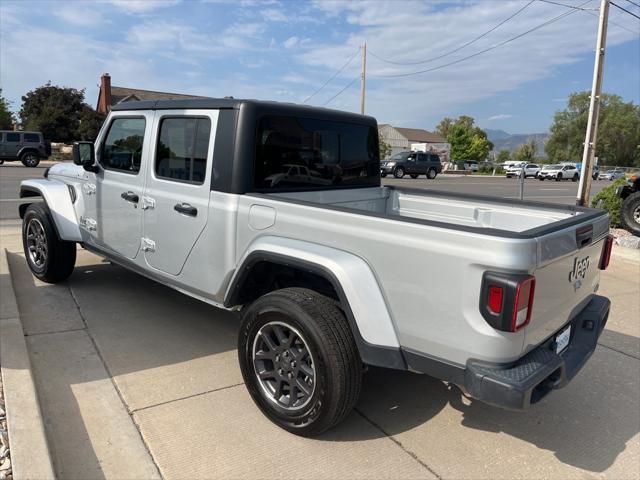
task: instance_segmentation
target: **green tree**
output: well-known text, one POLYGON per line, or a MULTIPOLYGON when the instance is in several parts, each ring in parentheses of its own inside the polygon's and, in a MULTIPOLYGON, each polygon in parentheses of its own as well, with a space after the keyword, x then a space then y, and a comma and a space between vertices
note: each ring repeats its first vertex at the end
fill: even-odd
POLYGON ((2 89, 0 87, 0 129, 11 129, 13 125, 14 118, 12 113, 10 109, 10 103, 3 97, 2 93, 2 89))
POLYGON ((384 159, 388 156, 389 156, 392 150, 389 144, 386 143, 382 137, 379 137, 379 148, 380 160, 384 159))
MULTIPOLYGON (((640 107, 632 102, 625 102, 617 95, 603 93, 601 97, 601 102, 596 152, 600 164, 623 166, 640 166, 640 107)), ((570 95, 567 106, 564 110, 556 112, 549 139, 545 147, 549 159, 556 162, 567 161, 579 162, 582 158, 585 135, 588 119, 590 92, 579 92, 570 95)))
POLYGON ((514 152, 514 157, 517 161, 530 163, 534 161, 536 156, 537 150, 537 145, 534 139, 530 138, 523 144, 518 147, 514 152))
POLYGON ((76 130, 76 135, 75 139, 86 141, 95 141, 96 138, 105 119, 105 116, 96 111, 88 105, 84 104, 79 117, 79 124, 76 130))
POLYGON ((446 139, 449 137, 452 128, 455 124, 455 120, 448 117, 446 117, 436 126, 435 130, 439 135, 446 139))
POLYGON ((25 129, 41 131, 46 139, 59 142, 69 142, 75 139, 81 114, 84 109, 84 90, 55 86, 49 82, 45 85, 37 88, 22 97, 23 104, 20 113, 20 118, 25 129))
POLYGON ((501 150, 498 154, 496 159, 497 163, 504 163, 510 160, 511 156, 509 150, 501 150))
POLYGON ((493 145, 487 138, 486 132, 476 126, 472 117, 466 116, 462 116, 454 120, 446 118, 441 121, 436 128, 439 133, 444 136, 451 145, 451 157, 453 161, 468 160, 484 161, 493 147, 493 145))

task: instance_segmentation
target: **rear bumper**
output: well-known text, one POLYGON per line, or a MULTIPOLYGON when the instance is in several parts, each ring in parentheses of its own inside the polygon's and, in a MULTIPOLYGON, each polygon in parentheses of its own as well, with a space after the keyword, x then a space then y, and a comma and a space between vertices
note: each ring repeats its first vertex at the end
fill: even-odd
POLYGON ((587 306, 570 322, 557 332, 560 333, 571 324, 571 334, 568 346, 560 353, 555 352, 555 335, 511 365, 492 365, 474 361, 468 362, 465 372, 464 386, 471 396, 486 403, 504 408, 518 410, 526 409, 532 404, 536 403, 553 390, 565 386, 578 372, 594 352, 599 338, 607 322, 611 302, 603 296, 594 296, 587 306))
POLYGON ((472 360, 468 361, 466 366, 452 364, 427 356, 423 353, 403 349, 403 354, 410 370, 430 375, 460 386, 472 397, 489 404, 511 410, 525 410, 532 404, 536 403, 553 390, 565 386, 578 372, 594 352, 599 338, 607 322, 611 302, 605 297, 594 295, 586 306, 572 320, 567 323, 551 337, 521 358, 508 364, 496 364, 472 360), (568 346, 560 353, 556 353, 556 336, 565 330, 570 324, 571 330, 568 346))

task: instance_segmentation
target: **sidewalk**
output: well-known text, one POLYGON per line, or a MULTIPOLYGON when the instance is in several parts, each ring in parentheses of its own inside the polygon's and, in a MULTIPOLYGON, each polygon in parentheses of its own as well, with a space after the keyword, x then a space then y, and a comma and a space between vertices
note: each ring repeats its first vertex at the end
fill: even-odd
POLYGON ((111 264, 81 249, 76 270, 67 283, 53 286, 35 281, 28 271, 21 250, 18 228, 3 226, 2 247, 9 250, 9 264, 57 475, 61 477, 106 478, 304 478, 316 479, 349 478, 600 478, 635 479, 640 475, 639 393, 640 389, 640 264, 615 257, 602 279, 601 293, 613 299, 611 317, 595 355, 569 386, 552 394, 527 413, 507 412, 464 398, 456 388, 426 376, 373 368, 366 374, 363 393, 356 409, 344 424, 318 439, 297 438, 270 424, 252 403, 241 380, 235 349, 238 320, 234 314, 216 309, 111 264))

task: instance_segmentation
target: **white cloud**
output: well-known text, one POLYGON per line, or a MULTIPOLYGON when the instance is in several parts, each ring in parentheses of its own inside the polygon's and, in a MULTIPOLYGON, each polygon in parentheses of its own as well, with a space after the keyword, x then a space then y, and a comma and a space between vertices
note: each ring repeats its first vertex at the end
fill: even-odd
POLYGON ((175 5, 181 1, 179 0, 109 0, 109 2, 117 8, 127 13, 136 14, 148 13, 154 10, 175 5))
POLYGON ((488 121, 492 121, 503 120, 513 118, 513 115, 509 114, 496 114, 498 115, 494 115, 488 118, 488 121))
POLYGON ((75 4, 76 5, 62 4, 53 10, 53 14, 67 23, 77 26, 92 27, 99 25, 107 21, 103 14, 93 4, 89 9, 87 6, 75 4))
POLYGON ((287 49, 289 49, 297 45, 299 41, 299 38, 295 36, 292 36, 283 42, 283 46, 287 49))
POLYGON ((286 22, 288 19, 287 15, 283 11, 279 9, 274 8, 270 8, 262 11, 261 13, 264 19, 268 21, 275 22, 286 22))

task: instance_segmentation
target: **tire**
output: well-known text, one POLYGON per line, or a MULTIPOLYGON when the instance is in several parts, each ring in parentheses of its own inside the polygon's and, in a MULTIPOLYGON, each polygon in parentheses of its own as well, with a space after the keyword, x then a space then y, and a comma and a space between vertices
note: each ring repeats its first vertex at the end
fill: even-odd
POLYGON ((563 180, 562 174, 560 173, 558 173, 555 179, 557 182, 558 180, 558 182, 563 180))
POLYGON ((397 167, 394 171, 394 177, 399 179, 404 177, 405 173, 404 169, 401 167, 397 167))
POLYGON ((434 168, 430 168, 427 172, 426 177, 427 175, 427 178, 432 180, 436 178, 437 174, 437 172, 434 168))
POLYGON ((579 176, 578 174, 574 174, 574 176, 572 178, 572 182, 577 182, 579 180, 579 176))
POLYGON ((383 178, 387 177, 387 173, 382 172, 381 174, 381 178, 383 178))
POLYGON ((635 235, 640 237, 640 191, 630 194, 623 202, 621 208, 621 220, 624 227, 635 235))
POLYGON ((76 259, 76 242, 62 241, 58 239, 49 211, 43 204, 31 204, 26 208, 22 226, 23 247, 28 266, 33 274, 39 279, 48 283, 56 283, 66 280, 73 271, 76 259))
POLYGON ((317 436, 342 421, 354 407, 360 394, 363 368, 356 344, 344 315, 332 300, 314 291, 301 288, 286 288, 269 293, 259 298, 249 306, 244 314, 238 342, 239 363, 246 387, 257 406, 273 423, 290 432, 302 436, 317 436), (296 378, 295 401, 291 406, 290 378, 296 378), (306 392, 296 385, 303 385, 308 388, 306 392), (309 353, 304 355, 303 346, 309 353))
POLYGON ((0 160, 0 165, 3 165, 4 164, 4 160, 0 160))
POLYGON ((409 176, 413 179, 419 178, 418 177, 419 175, 417 174, 412 174, 409 176))
POLYGON ((37 167, 40 162, 40 160, 38 157, 37 153, 29 151, 24 153, 23 153, 21 157, 20 157, 22 164, 26 167, 34 168, 37 167))

